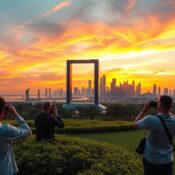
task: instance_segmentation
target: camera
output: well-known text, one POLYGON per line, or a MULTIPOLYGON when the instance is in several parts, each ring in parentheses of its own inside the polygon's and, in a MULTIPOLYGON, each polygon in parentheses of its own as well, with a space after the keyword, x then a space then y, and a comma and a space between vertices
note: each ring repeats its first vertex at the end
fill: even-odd
POLYGON ((156 101, 150 101, 149 103, 150 107, 152 107, 157 108, 158 102, 156 101))
POLYGON ((8 105, 5 105, 4 111, 7 112, 9 111, 9 109, 8 105))
POLYGON ((50 113, 53 113, 55 106, 56 105, 51 105, 51 108, 50 113))

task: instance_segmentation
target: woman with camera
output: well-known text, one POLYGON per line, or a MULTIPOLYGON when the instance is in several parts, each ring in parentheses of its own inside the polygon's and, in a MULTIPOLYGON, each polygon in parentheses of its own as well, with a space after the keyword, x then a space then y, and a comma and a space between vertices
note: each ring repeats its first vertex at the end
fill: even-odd
POLYGON ((143 142, 137 147, 136 151, 139 153, 143 153, 143 157, 144 173, 146 175, 172 175, 173 173, 173 151, 174 149, 173 138, 175 135, 175 117, 171 116, 170 111, 170 110, 172 106, 172 98, 168 96, 164 95, 162 95, 159 99, 157 103, 155 102, 150 102, 144 105, 144 107, 138 116, 136 117, 135 122, 136 126, 147 129, 146 135, 146 139, 142 139, 143 142), (145 115, 149 108, 155 108, 157 111, 157 115, 145 115))
POLYGON ((18 113, 15 108, 11 105, 6 105, 5 101, 1 96, 0 99, 0 120, 3 120, 7 114, 13 117, 16 121, 19 126, 18 128, 15 127, 9 124, 2 124, 0 121, 0 175, 13 175, 17 173, 18 171, 15 160, 12 145, 12 141, 19 139, 25 138, 32 134, 30 128, 25 121, 18 113))

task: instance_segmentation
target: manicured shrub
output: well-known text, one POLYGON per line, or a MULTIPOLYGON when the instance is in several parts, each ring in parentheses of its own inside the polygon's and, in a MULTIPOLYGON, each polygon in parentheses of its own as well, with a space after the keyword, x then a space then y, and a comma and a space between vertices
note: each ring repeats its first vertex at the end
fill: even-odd
POLYGON ((19 175, 82 175, 139 175, 143 174, 142 169, 142 164, 140 160, 132 153, 119 147, 87 140, 83 140, 78 138, 59 135, 57 137, 58 141, 54 144, 46 142, 36 142, 33 138, 23 141, 19 141, 14 144, 14 150, 19 170, 19 175))
MULTIPOLYGON (((62 134, 72 134, 91 133, 108 132, 119 131, 123 131, 139 129, 133 125, 133 122, 127 121, 120 121, 116 120, 112 121, 96 120, 90 120, 64 119, 65 127, 66 128, 62 129, 56 128, 56 132, 62 134)), ((28 120, 27 122, 32 129, 33 133, 35 133, 35 130, 34 123, 32 120, 28 120)), ((16 122, 14 121, 8 121, 8 122, 17 126, 16 122)))

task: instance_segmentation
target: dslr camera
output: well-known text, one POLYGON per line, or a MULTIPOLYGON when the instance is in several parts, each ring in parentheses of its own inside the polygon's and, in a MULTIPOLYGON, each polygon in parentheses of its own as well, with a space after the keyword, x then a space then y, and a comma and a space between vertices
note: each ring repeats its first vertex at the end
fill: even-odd
POLYGON ((156 101, 150 101, 149 104, 150 107, 157 108, 158 102, 156 101))

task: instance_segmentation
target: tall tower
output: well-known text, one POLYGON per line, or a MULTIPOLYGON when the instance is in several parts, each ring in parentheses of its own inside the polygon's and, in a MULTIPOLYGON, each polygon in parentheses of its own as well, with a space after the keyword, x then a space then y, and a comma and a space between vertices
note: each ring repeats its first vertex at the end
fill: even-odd
POLYGON ((132 95, 135 95, 135 81, 133 79, 132 84, 132 95))
POLYGON ((26 101, 29 101, 30 97, 30 89, 26 89, 25 93, 26 101))
POLYGON ((161 89, 162 88, 158 87, 158 96, 161 96, 161 89))
POLYGON ((153 95, 156 96, 157 94, 157 87, 155 83, 153 86, 153 95))
POLYGON ((106 77, 107 76, 103 75, 103 85, 102 83, 103 91, 103 96, 106 96, 106 77))
POLYGON ((88 80, 88 96, 91 96, 92 87, 91 84, 91 80, 88 80))
POLYGON ((141 94, 141 83, 139 83, 136 88, 136 93, 139 97, 141 94))
POLYGON ((39 101, 40 99, 40 89, 38 89, 37 93, 37 97, 39 101))
POLYGON ((105 97, 107 92, 106 91, 106 77, 104 74, 100 79, 100 95, 101 97, 105 97))
POLYGON ((48 95, 48 89, 46 87, 45 92, 44 96, 45 95, 46 98, 48 95))
POLYGON ((116 88, 117 90, 116 85, 116 80, 117 79, 113 78, 111 84, 111 95, 115 95, 114 96, 116 95, 116 88))
POLYGON ((52 91, 50 87, 49 89, 49 97, 53 96, 52 95, 52 91))

